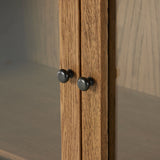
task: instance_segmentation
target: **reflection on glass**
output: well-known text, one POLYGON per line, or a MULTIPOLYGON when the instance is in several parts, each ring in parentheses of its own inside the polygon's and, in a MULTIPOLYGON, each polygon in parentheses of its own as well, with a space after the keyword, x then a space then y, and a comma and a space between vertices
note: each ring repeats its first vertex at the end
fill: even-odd
POLYGON ((40 0, 29 1, 27 0, 16 0, 12 1, 0 0, 0 20, 1 18, 0 27, 0 159, 3 160, 55 160, 53 159, 60 160, 60 133, 59 88, 56 75, 59 59, 59 52, 58 21, 58 0, 40 0))
POLYGON ((160 20, 159 16, 160 12, 160 1, 154 0, 150 1, 142 0, 117 0, 117 67, 119 71, 119 75, 117 79, 117 88, 118 92, 117 103, 117 159, 120 160, 141 160, 143 159, 148 160, 152 159, 156 160, 160 159, 160 137, 159 139, 160 131, 160 115, 160 59, 160 20))

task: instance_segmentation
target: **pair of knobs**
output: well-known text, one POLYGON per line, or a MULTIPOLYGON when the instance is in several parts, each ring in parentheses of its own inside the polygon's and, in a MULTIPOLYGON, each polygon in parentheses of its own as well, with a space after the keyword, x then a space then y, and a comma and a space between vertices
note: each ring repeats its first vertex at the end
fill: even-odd
MULTIPOLYGON (((87 91, 91 85, 92 86, 94 83, 94 79, 90 77, 89 78, 81 77, 80 77, 77 82, 77 84, 80 90, 83 91, 87 91)), ((58 79, 61 83, 65 83, 70 79, 68 78, 72 78, 74 76, 74 72, 71 70, 70 69, 66 71, 67 70, 61 69, 60 69, 57 74, 58 78, 58 79)))

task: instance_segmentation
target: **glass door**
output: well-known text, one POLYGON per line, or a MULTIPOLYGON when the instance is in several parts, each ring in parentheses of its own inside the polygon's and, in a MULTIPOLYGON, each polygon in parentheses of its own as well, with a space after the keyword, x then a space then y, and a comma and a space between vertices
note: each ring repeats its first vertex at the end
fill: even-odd
POLYGON ((148 160, 152 159, 156 160, 160 159, 160 137, 159 139, 160 131, 160 59, 160 19, 159 15, 160 11, 160 1, 154 0, 117 0, 117 47, 117 51, 116 55, 117 59, 117 91, 117 115, 116 119, 117 129, 117 137, 116 146, 117 160, 141 160, 143 159, 148 160))
POLYGON ((1 0, 0 3, 0 160, 60 160, 61 155, 60 150, 61 150, 60 135, 60 116, 59 83, 57 80, 56 74, 59 67, 59 43, 58 0, 1 0))

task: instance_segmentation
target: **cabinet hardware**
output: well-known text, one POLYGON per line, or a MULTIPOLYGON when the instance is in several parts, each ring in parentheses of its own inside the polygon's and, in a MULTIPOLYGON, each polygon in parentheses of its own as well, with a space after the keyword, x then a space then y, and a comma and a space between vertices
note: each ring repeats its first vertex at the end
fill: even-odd
POLYGON ((62 69, 60 69, 57 73, 58 80, 62 83, 66 83, 69 79, 70 77, 71 79, 74 75, 74 72, 70 69, 66 70, 62 69))
POLYGON ((89 77, 88 78, 82 77, 80 77, 77 82, 77 84, 80 90, 83 91, 87 91, 91 85, 92 86, 93 86, 95 82, 93 78, 89 77))

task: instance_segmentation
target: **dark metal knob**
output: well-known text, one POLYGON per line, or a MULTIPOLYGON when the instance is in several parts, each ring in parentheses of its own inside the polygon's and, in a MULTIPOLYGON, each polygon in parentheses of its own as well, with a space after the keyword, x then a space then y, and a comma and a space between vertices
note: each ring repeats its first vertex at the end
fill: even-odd
POLYGON ((65 83, 70 79, 68 78, 72 78, 74 76, 74 72, 71 70, 70 69, 66 71, 67 70, 61 69, 57 72, 58 79, 61 83, 65 83))
POLYGON ((93 78, 89 77, 90 78, 80 77, 77 82, 78 86, 81 91, 87 91, 89 88, 91 86, 95 83, 93 78))

